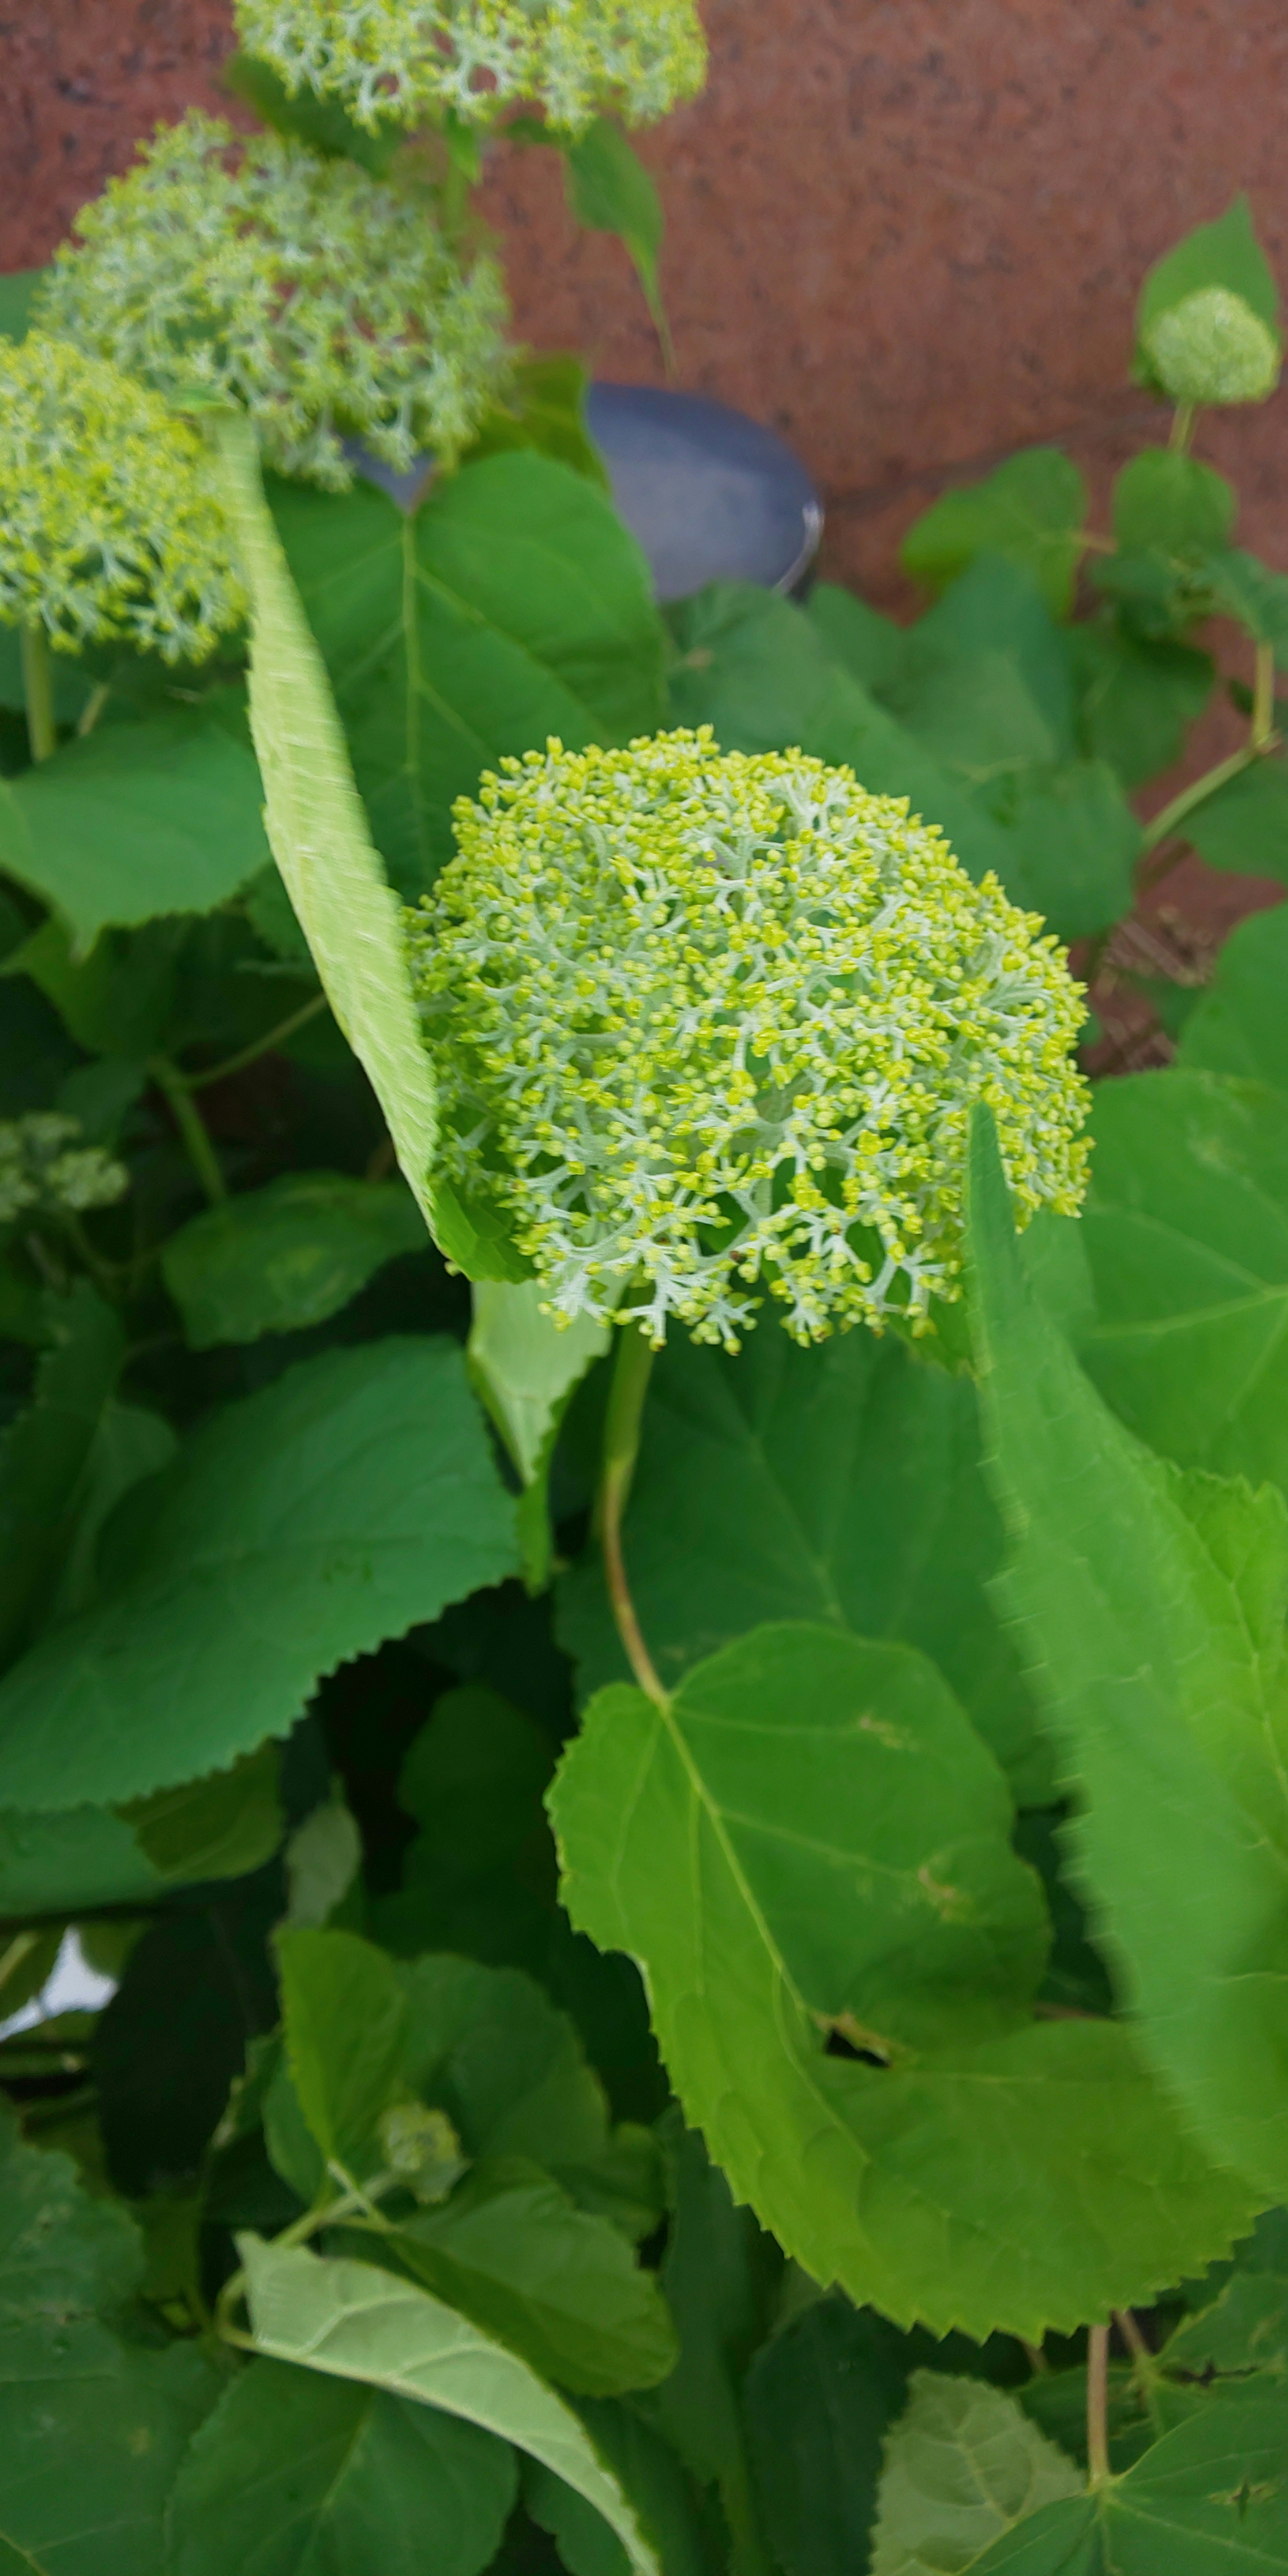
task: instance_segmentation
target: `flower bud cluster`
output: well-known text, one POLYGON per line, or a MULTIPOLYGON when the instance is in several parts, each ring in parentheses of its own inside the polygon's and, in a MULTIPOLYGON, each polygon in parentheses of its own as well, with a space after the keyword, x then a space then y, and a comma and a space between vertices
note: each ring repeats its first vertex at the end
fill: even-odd
POLYGON ((11 1224, 27 1214, 77 1213, 116 1202, 129 1186, 129 1171, 102 1149, 77 1143, 83 1132, 78 1120, 55 1112, 36 1112, 14 1121, 0 1122, 0 1224, 11 1224))
POLYGON ((1060 949, 989 877, 974 886, 937 830, 910 817, 906 802, 865 793, 850 772, 799 754, 721 755, 707 729, 568 755, 557 742, 484 778, 479 800, 456 806, 458 853, 409 923, 413 973, 444 1102, 446 1175, 476 1199, 490 1199, 545 1286, 556 1318, 637 1316, 658 1340, 673 1315, 698 1338, 735 1348, 764 1288, 781 1303, 788 1332, 803 1343, 855 1322, 929 1327, 931 1300, 959 1294, 965 1145, 971 1104, 989 1101, 1020 1220, 1042 1205, 1073 1212, 1083 1190, 1087 1088, 1070 1057, 1083 1008, 1060 949))
POLYGON ((54 646, 75 652, 91 641, 120 637, 172 660, 205 658, 220 633, 240 624, 246 607, 203 443, 162 401, 112 367, 63 342, 34 335, 18 345, 0 341, 0 620, 44 625, 54 646))
POLYGON ((1159 317, 1145 334, 1144 348, 1164 392, 1175 403, 1216 406, 1256 402, 1266 399, 1276 388, 1280 370, 1280 352, 1274 333, 1239 294, 1214 286, 1194 292, 1159 317))
POLYGON ((631 126, 654 122, 679 101, 697 95, 705 78, 706 50, 695 0, 237 0, 236 23, 242 44, 274 66, 292 91, 303 85, 340 100, 357 122, 371 128, 392 112, 411 126, 448 108, 469 122, 488 123, 508 101, 540 101, 551 123, 577 134, 602 110, 617 112, 631 126))
POLYGON ((227 124, 194 110, 140 151, 133 168, 76 217, 76 239, 59 250, 40 295, 43 326, 101 355, 165 395, 182 400, 196 393, 246 408, 268 464, 339 490, 353 480, 341 437, 358 434, 388 464, 405 471, 426 448, 449 460, 469 441, 508 376, 506 296, 498 268, 486 255, 463 267, 445 246, 424 196, 276 136, 236 138, 227 124))

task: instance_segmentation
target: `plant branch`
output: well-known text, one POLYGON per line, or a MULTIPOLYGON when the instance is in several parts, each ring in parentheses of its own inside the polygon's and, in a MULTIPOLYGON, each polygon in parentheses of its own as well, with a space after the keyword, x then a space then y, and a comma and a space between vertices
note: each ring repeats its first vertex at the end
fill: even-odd
POLYGON ((1183 455, 1188 454, 1193 434, 1196 406, 1191 402, 1181 402, 1175 409, 1169 435, 1169 447, 1172 452, 1183 455))
POLYGON ((1087 2438, 1089 2478, 1093 2486, 1104 2483, 1110 2475, 1107 2432, 1108 2370, 1109 2327, 1095 2326, 1089 2330, 1087 2362, 1087 2438))
POLYGON ((43 624, 37 621, 24 624, 20 631, 20 651, 29 744, 33 764, 41 764, 57 750, 57 731, 54 708, 53 677, 49 641, 43 624))
POLYGON ((603 1455, 596 1521, 609 1597, 620 1639, 637 1684, 655 1704, 666 1707, 667 1697, 643 1639, 628 1582, 622 1547, 622 1522, 638 1456, 644 1403, 655 1352, 642 1330, 630 1323, 620 1326, 605 1425, 603 1455))
POLYGON ((320 992, 261 1037, 215 1067, 190 1074, 181 1074, 180 1078, 189 1093, 194 1093, 233 1076, 282 1044, 289 1037, 328 1007, 326 993, 320 992))
POLYGON ((1275 658, 1273 644, 1260 640, 1256 646, 1254 697, 1251 719, 1251 748, 1259 754, 1271 746, 1275 738, 1275 658))
POLYGON ((1271 746, 1250 741, 1179 793, 1143 828, 1142 850, 1146 857, 1174 835, 1188 816, 1231 780, 1251 765, 1271 746))
POLYGON ((227 1199, 228 1193, 212 1140, 191 1094, 190 1086, 180 1071, 167 1057, 157 1057, 150 1060, 149 1071, 169 1102, 194 1171, 211 1206, 218 1206, 227 1199))

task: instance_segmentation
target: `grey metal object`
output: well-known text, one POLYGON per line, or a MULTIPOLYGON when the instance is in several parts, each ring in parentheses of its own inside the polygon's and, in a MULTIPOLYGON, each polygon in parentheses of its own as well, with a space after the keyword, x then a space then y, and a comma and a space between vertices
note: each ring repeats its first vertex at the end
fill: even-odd
MULTIPOLYGON (((817 493, 799 459, 777 435, 729 405, 668 389, 596 382, 587 396, 587 425, 606 463, 617 509, 649 560, 658 597, 663 601, 686 597, 712 580, 744 580, 786 593, 794 590, 807 573, 821 537, 824 513, 817 493)), ((420 502, 435 470, 428 458, 401 475, 372 456, 359 440, 345 445, 359 471, 408 511, 420 502)))

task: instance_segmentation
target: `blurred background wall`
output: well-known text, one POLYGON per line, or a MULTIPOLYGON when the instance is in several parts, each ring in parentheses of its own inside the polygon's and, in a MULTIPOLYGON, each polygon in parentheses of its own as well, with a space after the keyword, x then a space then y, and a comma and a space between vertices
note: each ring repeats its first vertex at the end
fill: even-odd
MULTIPOLYGON (((829 502, 828 568, 898 605, 897 542, 903 527, 944 483, 973 477, 1015 446, 1047 439, 1068 443, 1100 484, 1152 415, 1126 377, 1139 275, 1179 233, 1247 187, 1262 234, 1288 286, 1288 183, 1283 139, 1288 88, 1288 13, 1279 0, 703 0, 714 57, 708 94, 641 143, 661 185, 670 225, 665 277, 682 384, 732 400, 783 431, 805 455, 829 502)), ((219 108, 219 64, 231 41, 229 6, 212 0, 0 0, 0 267, 43 261, 81 203, 127 162, 133 141, 192 101, 219 108)), ((501 155, 489 187, 490 214, 507 242, 519 329, 534 345, 580 347, 607 376, 657 377, 657 350, 623 255, 613 243, 574 232, 550 156, 501 155)), ((1205 432, 1205 451, 1240 479, 1248 543, 1288 561, 1288 393, 1205 432)))

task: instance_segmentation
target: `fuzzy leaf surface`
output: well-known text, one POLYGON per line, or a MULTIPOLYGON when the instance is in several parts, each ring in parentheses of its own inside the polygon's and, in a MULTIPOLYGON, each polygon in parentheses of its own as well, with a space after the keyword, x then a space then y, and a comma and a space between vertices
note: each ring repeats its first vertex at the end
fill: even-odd
POLYGON ((91 1802, 124 1801, 228 1763, 294 1723, 319 1675, 513 1569, 512 1520, 454 1344, 428 1337, 375 1342, 306 1361, 257 1394, 215 1415, 185 1444, 142 1570, 95 1609, 47 1635, 0 1684, 0 1805, 36 1811, 65 1806, 69 1781, 91 1802))
POLYGON ((900 2320, 983 2335, 1000 2326, 1034 2340, 1051 2326, 1138 2301, 1248 2223, 1249 2192, 1207 2167, 1138 2061, 1127 2029, 1107 2023, 1030 2021, 1025 1936, 1015 1939, 1000 1779, 967 1723, 919 1657, 804 1626, 763 1630, 688 1675, 666 1710, 620 1685, 601 1693, 557 1777, 551 1800, 572 1920, 603 1947, 625 1949, 644 1963, 659 2042, 681 2101, 731 2183, 806 2270, 900 2320), (921 1780, 933 1778, 937 1742, 956 1778, 960 1837, 1000 1835, 993 1864, 942 1870, 929 1818, 917 1856, 902 1846, 921 1780), (978 1980, 991 1947, 993 1987, 972 1982, 960 2040, 947 2036, 959 1997, 951 1961, 961 1939, 978 1980), (826 2053, 827 2026, 843 2030, 851 2058, 826 2053))
POLYGON ((1081 2493, 1084 2481, 1075 2465, 1029 2421, 1011 2396, 981 2381, 922 2370, 911 2378, 908 2408, 887 2440, 872 2558, 872 2576, 958 2576, 1019 2521, 1051 2502, 1081 2493))
POLYGON ((1013 1542, 1003 1592, 1021 1629, 1079 1814, 1068 1830, 1081 1890, 1095 1905, 1098 1936, 1132 2011, 1140 2044, 1212 2155, 1243 2173, 1267 2200, 1288 2193, 1288 1697, 1284 1667, 1284 1609, 1288 1591, 1288 1510, 1277 1490, 1180 1475, 1142 1450, 1109 1412, 1025 1283, 990 1119, 977 1112, 972 1138, 970 1239, 978 1366, 994 1476, 1013 1542))

